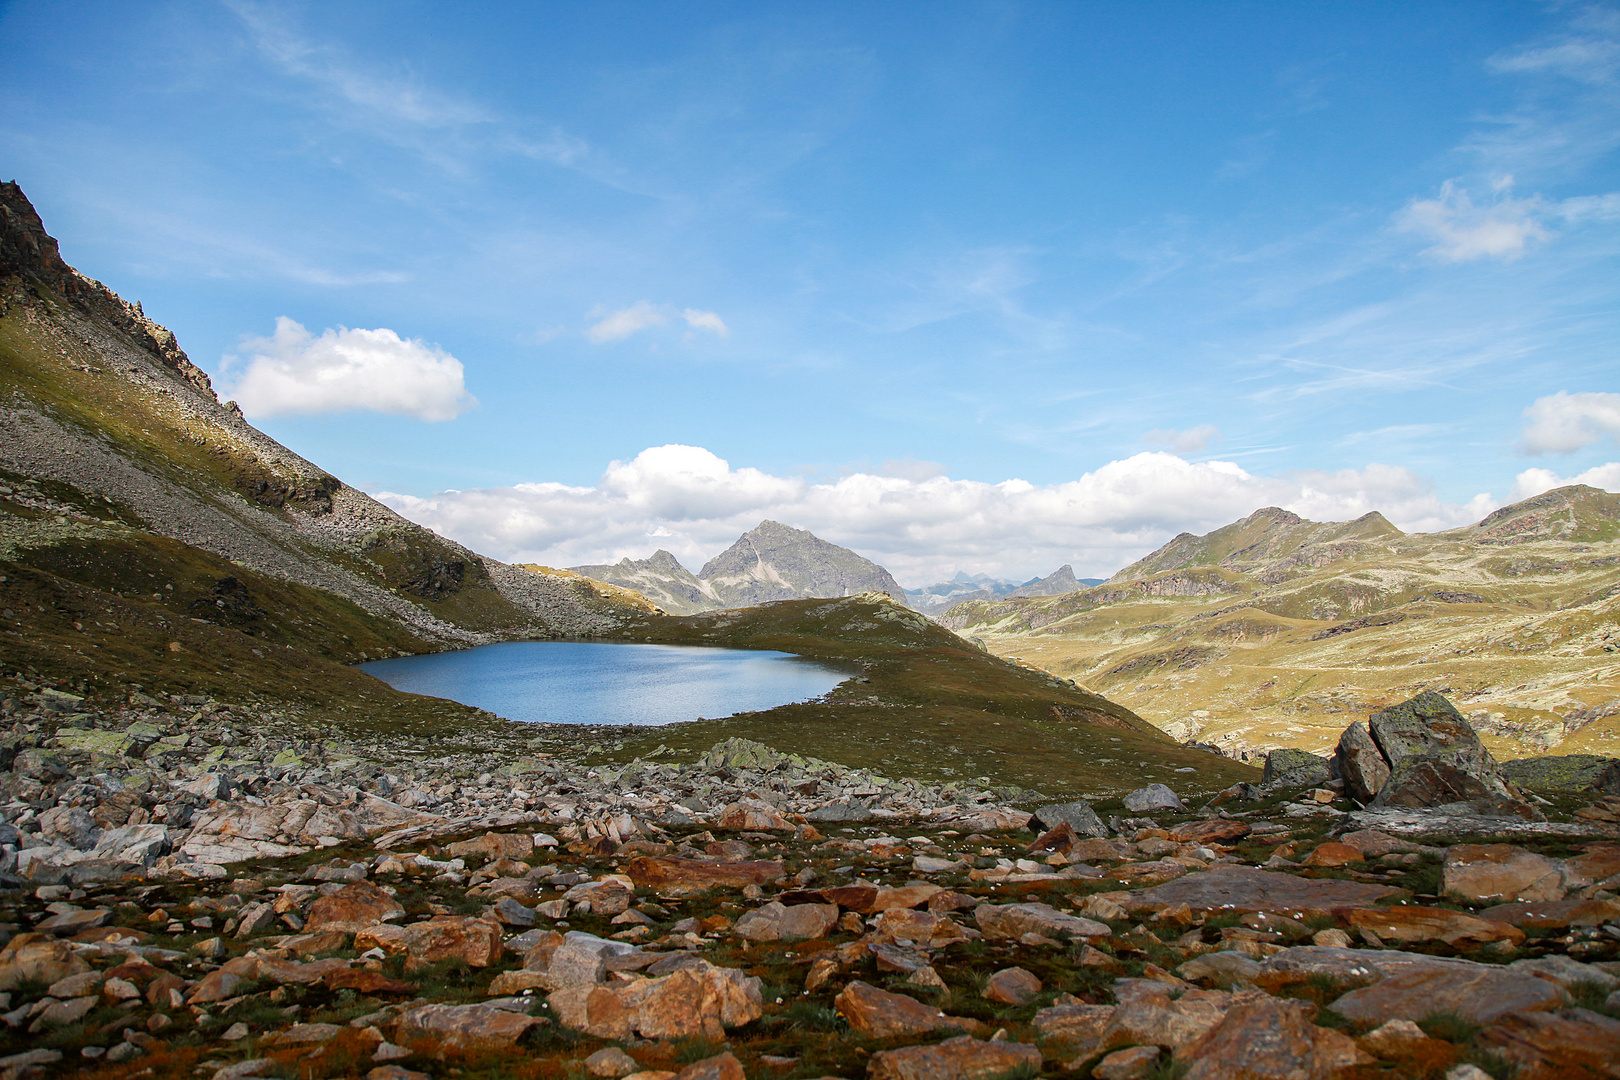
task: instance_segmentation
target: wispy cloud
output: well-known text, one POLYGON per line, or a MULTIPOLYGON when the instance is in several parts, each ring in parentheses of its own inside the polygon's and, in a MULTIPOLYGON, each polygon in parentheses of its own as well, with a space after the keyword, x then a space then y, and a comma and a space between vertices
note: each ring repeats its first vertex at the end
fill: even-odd
POLYGON ((1161 429, 1150 430, 1143 435, 1143 443, 1152 446, 1164 446, 1178 453, 1186 453, 1203 451, 1213 442, 1222 440, 1221 433, 1217 427, 1211 424, 1203 424, 1185 430, 1161 429))
POLYGON ((1413 200, 1397 217, 1398 228, 1435 242, 1423 253, 1447 262, 1461 262, 1488 257, 1511 261, 1522 256, 1530 245, 1548 240, 1551 234, 1539 220, 1543 209, 1540 198, 1516 198, 1511 195, 1512 182, 1510 177, 1497 185, 1496 197, 1484 205, 1476 204, 1468 191, 1450 179, 1443 184, 1438 198, 1413 200))
POLYGON ((592 316, 600 319, 585 330, 586 339, 597 344, 620 341, 644 330, 664 325, 679 317, 693 331, 703 331, 724 338, 730 336, 730 329, 716 312, 686 307, 678 312, 672 305, 656 305, 643 299, 628 307, 603 314, 599 311, 592 316))

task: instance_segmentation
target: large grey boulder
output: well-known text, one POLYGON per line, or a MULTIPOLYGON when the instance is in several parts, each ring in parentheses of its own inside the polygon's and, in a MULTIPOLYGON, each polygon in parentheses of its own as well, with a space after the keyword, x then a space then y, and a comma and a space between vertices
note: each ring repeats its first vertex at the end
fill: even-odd
POLYGON ((1186 808, 1172 790, 1165 785, 1156 783, 1133 791, 1126 795, 1123 800, 1125 808, 1130 812, 1137 813, 1156 811, 1182 811, 1186 808))
POLYGON ((1271 788, 1317 786, 1324 784, 1332 778, 1329 761, 1307 751, 1291 748, 1272 750, 1267 756, 1262 777, 1262 787, 1271 788))
POLYGON ((1498 766, 1468 721, 1440 694, 1430 691, 1373 714, 1369 720, 1370 735, 1393 771, 1410 758, 1423 758, 1442 762, 1482 779, 1489 777, 1501 782, 1498 766))
POLYGON ((1377 795, 1390 776, 1389 764, 1372 738, 1364 722, 1356 722, 1347 727, 1340 737, 1335 754, 1340 776, 1344 780, 1347 794, 1365 806, 1377 795))
POLYGON ((1077 836, 1086 837, 1106 838, 1109 834, 1109 829, 1088 803, 1082 800, 1040 807, 1031 817, 1030 828, 1042 834, 1066 822, 1077 836))

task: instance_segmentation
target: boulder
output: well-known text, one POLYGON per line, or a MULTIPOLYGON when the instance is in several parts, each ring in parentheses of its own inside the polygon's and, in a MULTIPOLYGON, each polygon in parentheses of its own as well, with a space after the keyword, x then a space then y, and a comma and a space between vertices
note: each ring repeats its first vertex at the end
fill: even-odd
POLYGON ((1014 1005, 1021 1005, 1033 999, 1042 989, 1041 980, 1032 973, 1020 967, 1000 969, 991 975, 984 986, 983 995, 987 1000, 1014 1005))
POLYGON ((1186 809, 1181 801, 1170 788, 1162 784, 1155 783, 1128 793, 1123 800, 1125 809, 1133 813, 1141 813, 1159 811, 1182 811, 1186 809))
POLYGON ((452 1005, 430 1004, 406 1010, 398 1016, 393 1030, 394 1041, 405 1045, 418 1044, 427 1052, 437 1055, 447 1050, 462 1051, 485 1051, 507 1049, 515 1046, 530 1029, 546 1022, 541 1019, 485 1004, 452 1005))
POLYGON ((798 904, 790 906, 774 901, 746 913, 735 923, 734 930, 739 936, 751 941, 801 941, 825 937, 837 923, 840 911, 836 904, 798 904))
POLYGON ((493 920, 464 916, 435 916, 426 920, 403 927, 405 950, 409 958, 408 968, 451 959, 462 960, 472 967, 486 967, 498 962, 502 953, 502 924, 493 920))
POLYGON ((1360 1050, 1348 1035, 1310 1023, 1307 1003, 1277 999, 1260 993, 1235 1003, 1215 1025, 1177 1059, 1191 1063, 1184 1080, 1326 1080, 1352 1067, 1373 1062, 1371 1056, 1360 1050))
POLYGON ((554 991, 548 999, 552 1014, 561 1024, 600 1038, 626 1040, 635 1035, 648 1039, 723 1038, 726 1029, 746 1024, 763 1014, 760 980, 731 968, 717 968, 698 958, 683 958, 683 967, 667 975, 602 986, 571 986, 554 991))
POLYGON ((1586 987, 1607 995, 1620 987, 1620 978, 1598 967, 1557 954, 1550 954, 1546 956, 1516 960, 1508 965, 1509 970, 1534 975, 1552 982, 1573 993, 1586 987))
POLYGON ((1389 778, 1391 768, 1364 723, 1358 721, 1347 727, 1340 737, 1335 752, 1335 758, 1348 795, 1363 805, 1371 801, 1389 778))
POLYGON ((49 985, 67 977, 91 971, 88 962, 66 945, 45 934, 27 932, 17 935, 0 950, 0 991, 12 990, 28 980, 49 985))
POLYGON ((1620 924, 1620 900, 1566 900, 1552 902, 1503 904, 1487 908, 1479 913, 1481 917, 1523 928, 1540 929, 1565 929, 1572 926, 1599 926, 1609 923, 1620 924))
POLYGON ((88 850, 93 847, 101 830, 88 812, 79 807, 56 806, 41 813, 38 819, 41 833, 46 839, 77 850, 88 850))
POLYGON ((1532 1080, 1579 1080, 1620 1077, 1620 1021, 1585 1009, 1574 1008, 1551 1012, 1529 1012, 1503 1016, 1478 1035, 1480 1044, 1519 1070, 1516 1075, 1532 1080))
POLYGON ((1372 931, 1380 941, 1402 943, 1440 941, 1454 947, 1504 941, 1516 945, 1524 941, 1525 933, 1516 927, 1450 909, 1412 906, 1392 906, 1381 908, 1361 908, 1341 912, 1340 916, 1352 929, 1372 931))
POLYGON ((505 858, 515 860, 528 859, 534 850, 533 836, 529 833, 489 833, 481 837, 449 844, 446 850, 451 858, 473 855, 482 855, 490 860, 505 858))
POLYGON ((1244 822, 1226 819, 1213 819, 1180 825, 1170 831, 1169 839, 1183 843, 1232 845, 1249 836, 1253 830, 1251 826, 1244 822))
POLYGON ((1398 892, 1394 888, 1359 882, 1296 877, 1290 874, 1238 866, 1217 866, 1207 871, 1188 874, 1176 880, 1133 892, 1122 906, 1133 913, 1152 913, 1186 903, 1194 913, 1228 912, 1237 914, 1265 912, 1327 916, 1339 909, 1371 905, 1398 892))
POLYGON ((811 810, 805 815, 807 820, 818 823, 834 823, 855 822, 868 820, 874 816, 868 804, 862 800, 845 798, 826 803, 811 810))
POLYGON ((301 854, 322 845, 322 838, 366 840, 368 832, 352 810, 326 806, 315 799, 297 799, 263 806, 234 802, 219 802, 198 814, 182 850, 197 861, 221 865, 258 858, 270 858, 301 854))
POLYGON ((1613 770, 1617 759, 1589 754, 1527 758, 1502 762, 1499 767, 1504 779, 1517 787, 1546 792, 1573 793, 1599 789, 1606 775, 1613 770))
POLYGON ((1326 783, 1333 778, 1328 760, 1303 750, 1291 748, 1281 748, 1268 753, 1264 765, 1261 786, 1268 789, 1291 787, 1316 787, 1326 783))
POLYGON ((1034 1046, 1009 1041, 987 1042, 962 1035, 931 1046, 914 1046, 874 1053, 869 1061, 867 1071, 868 1080, 994 1080, 1011 1075, 1039 1073, 1042 1062, 1041 1052, 1034 1046))
POLYGON ((1369 720, 1370 735, 1391 769, 1390 777, 1368 805, 1376 807, 1431 807, 1464 802, 1486 802, 1512 798, 1515 794, 1504 781, 1497 764, 1467 720, 1440 694, 1430 691, 1372 715, 1369 720))
POLYGON ((614 1080, 639 1070, 641 1065, 622 1050, 616 1047, 610 1047, 595 1052, 585 1058, 583 1063, 587 1072, 604 1080, 614 1080))
POLYGON ((1252 983, 1261 969, 1260 963, 1242 953, 1231 951, 1217 951, 1196 956, 1177 967, 1176 972, 1182 979, 1192 982, 1212 982, 1224 988, 1236 983, 1252 983))
POLYGON ((793 831, 794 826, 773 807, 766 803, 750 799, 723 807, 717 816, 716 825, 723 829, 758 831, 793 831))
POLYGON ((392 896, 368 882, 350 882, 332 895, 319 898, 311 905, 303 928, 305 932, 329 931, 356 932, 378 923, 402 917, 405 913, 403 906, 392 896))
POLYGON ((991 940, 1016 940, 1029 933, 1052 937, 1092 938, 1109 936, 1112 932, 1106 924, 1060 912, 1048 904, 1034 902, 1028 903, 996 905, 983 903, 974 909, 974 917, 985 938, 991 940))
POLYGON ((1112 1019, 1117 1006, 1085 1004, 1050 1006, 1038 1011, 1034 1019, 1034 1026, 1040 1039, 1052 1042, 1066 1054, 1082 1059, 1093 1054, 1100 1045, 1102 1036, 1112 1019))
POLYGON ((1330 1004, 1344 1018, 1363 1024, 1381 1024, 1392 1019, 1420 1019, 1436 1013, 1454 1013, 1469 1023, 1485 1024, 1512 1013, 1555 1009, 1565 1004, 1565 994, 1556 984, 1535 976, 1488 965, 1454 961, 1455 966, 1438 963, 1442 958, 1416 957, 1426 963, 1411 964, 1405 972, 1394 974, 1342 995, 1330 1004))
POLYGON ((1043 833, 1055 829, 1061 824, 1067 824, 1076 837, 1106 838, 1109 834, 1108 828, 1095 813, 1089 803, 1081 799, 1069 802, 1043 806, 1032 815, 1029 824, 1032 830, 1043 833))
POLYGON ((1158 1065, 1162 1052, 1157 1046, 1139 1046, 1115 1051, 1107 1055, 1092 1068, 1090 1075, 1096 1080, 1145 1080, 1158 1065))
POLYGON ((918 884, 898 887, 863 885, 842 886, 819 890, 817 894, 820 898, 841 908, 865 915, 876 914, 890 910, 915 908, 928 903, 944 891, 940 886, 929 884, 918 884))
POLYGON ((835 1008, 857 1034, 880 1039, 920 1036, 938 1030, 959 1025, 941 1011, 902 994, 887 992, 858 980, 850 983, 834 1000, 835 1008))
POLYGON ((780 861, 711 862, 681 858, 642 856, 631 860, 624 870, 637 887, 651 890, 661 895, 676 897, 692 895, 713 888, 740 889, 748 885, 764 885, 779 881, 786 875, 780 861))
POLYGON ((1123 999, 1099 1037, 1098 1050, 1134 1045, 1160 1046, 1178 1052, 1195 1042, 1218 1023, 1232 1003, 1233 995, 1220 991, 1190 990, 1174 1001, 1167 996, 1171 986, 1140 980, 1142 984, 1134 994, 1115 994, 1123 999))
POLYGON ((700 1060, 686 1066, 673 1076, 673 1080, 745 1080, 745 1072, 739 1060, 730 1051, 718 1055, 700 1060))
POLYGON ((1562 901, 1566 892, 1564 867, 1560 861, 1505 843, 1483 845, 1461 844, 1448 847, 1443 864, 1441 888, 1443 894, 1468 903, 1562 901))

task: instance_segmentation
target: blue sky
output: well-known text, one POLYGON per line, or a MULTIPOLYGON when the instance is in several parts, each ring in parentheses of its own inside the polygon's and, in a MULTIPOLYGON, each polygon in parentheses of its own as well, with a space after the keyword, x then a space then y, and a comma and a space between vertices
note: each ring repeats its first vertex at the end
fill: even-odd
POLYGON ((1620 489, 1620 9, 1610 5, 1512 4, 258 4, 234 3, 11 3, 0 13, 0 174, 20 181, 73 264, 145 306, 261 427, 327 469, 482 552, 564 565, 670 549, 694 567, 764 516, 804 526, 886 563, 909 585, 968 569, 1025 578, 1065 562, 1104 575, 1183 529, 1202 532, 1272 502, 1323 520, 1379 509, 1407 529, 1442 529, 1569 478, 1620 489))

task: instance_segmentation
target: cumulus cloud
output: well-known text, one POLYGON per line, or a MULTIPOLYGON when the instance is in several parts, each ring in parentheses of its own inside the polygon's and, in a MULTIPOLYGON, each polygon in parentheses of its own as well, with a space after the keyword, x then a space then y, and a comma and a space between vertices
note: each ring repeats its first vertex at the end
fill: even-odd
MULTIPOLYGON (((668 305, 655 305, 644 299, 628 307, 608 313, 584 331, 587 339, 596 344, 622 340, 644 330, 666 324, 677 316, 674 308, 668 305)), ((730 329, 717 313, 693 308, 686 308, 677 315, 693 330, 702 330, 723 337, 729 337, 730 329)))
POLYGON ((412 519, 498 558, 563 566, 647 557, 657 547, 667 548, 694 570, 764 518, 782 521, 853 549, 889 568, 904 583, 915 586, 943 579, 962 566, 1005 577, 1030 577, 1070 562, 1082 576, 1108 575, 1183 531, 1205 532, 1272 504, 1316 520, 1347 520, 1377 509, 1407 530, 1437 530, 1475 521, 1497 505, 1485 494, 1462 505, 1441 500, 1421 477, 1403 468, 1375 465, 1359 470, 1260 477, 1231 462, 1192 463, 1168 452, 1147 452, 1107 464, 1070 482, 1039 486, 1015 478, 993 484, 925 474, 883 475, 864 471, 820 481, 733 465, 702 447, 671 445, 646 449, 629 461, 613 461, 594 487, 539 483, 417 497, 381 492, 380 499, 412 519))
POLYGON ((300 415, 361 409, 410 416, 433 422, 451 420, 478 403, 465 389, 463 363, 439 347, 416 339, 403 339, 392 329, 326 329, 318 338, 297 321, 279 316, 272 337, 245 339, 237 353, 227 358, 225 369, 230 391, 249 418, 300 415))
POLYGON ((1221 433, 1214 425, 1204 424, 1181 431, 1170 429, 1156 429, 1148 431, 1143 437, 1143 442, 1152 446, 1165 446, 1178 453, 1188 453, 1202 451, 1214 441, 1218 441, 1222 438, 1221 433))
POLYGON ((1520 451, 1533 455, 1572 453, 1608 438, 1620 442, 1620 394, 1589 392, 1569 393, 1561 391, 1538 399, 1523 411, 1527 422, 1519 441, 1520 451))
POLYGON ((1572 477, 1565 478, 1548 469, 1535 468, 1523 471, 1517 476, 1508 502, 1515 502, 1560 487, 1581 484, 1620 493, 1620 462, 1610 462, 1587 470, 1572 477))
POLYGON ((1400 228, 1435 242, 1424 253, 1445 261, 1460 262, 1493 257, 1509 262, 1522 255, 1530 244, 1546 240, 1550 234, 1537 218, 1543 209, 1539 198, 1516 198, 1510 195, 1511 179, 1500 185, 1497 198, 1487 205, 1476 205, 1468 191, 1450 180, 1443 183, 1439 198, 1413 200, 1396 220, 1400 228))

